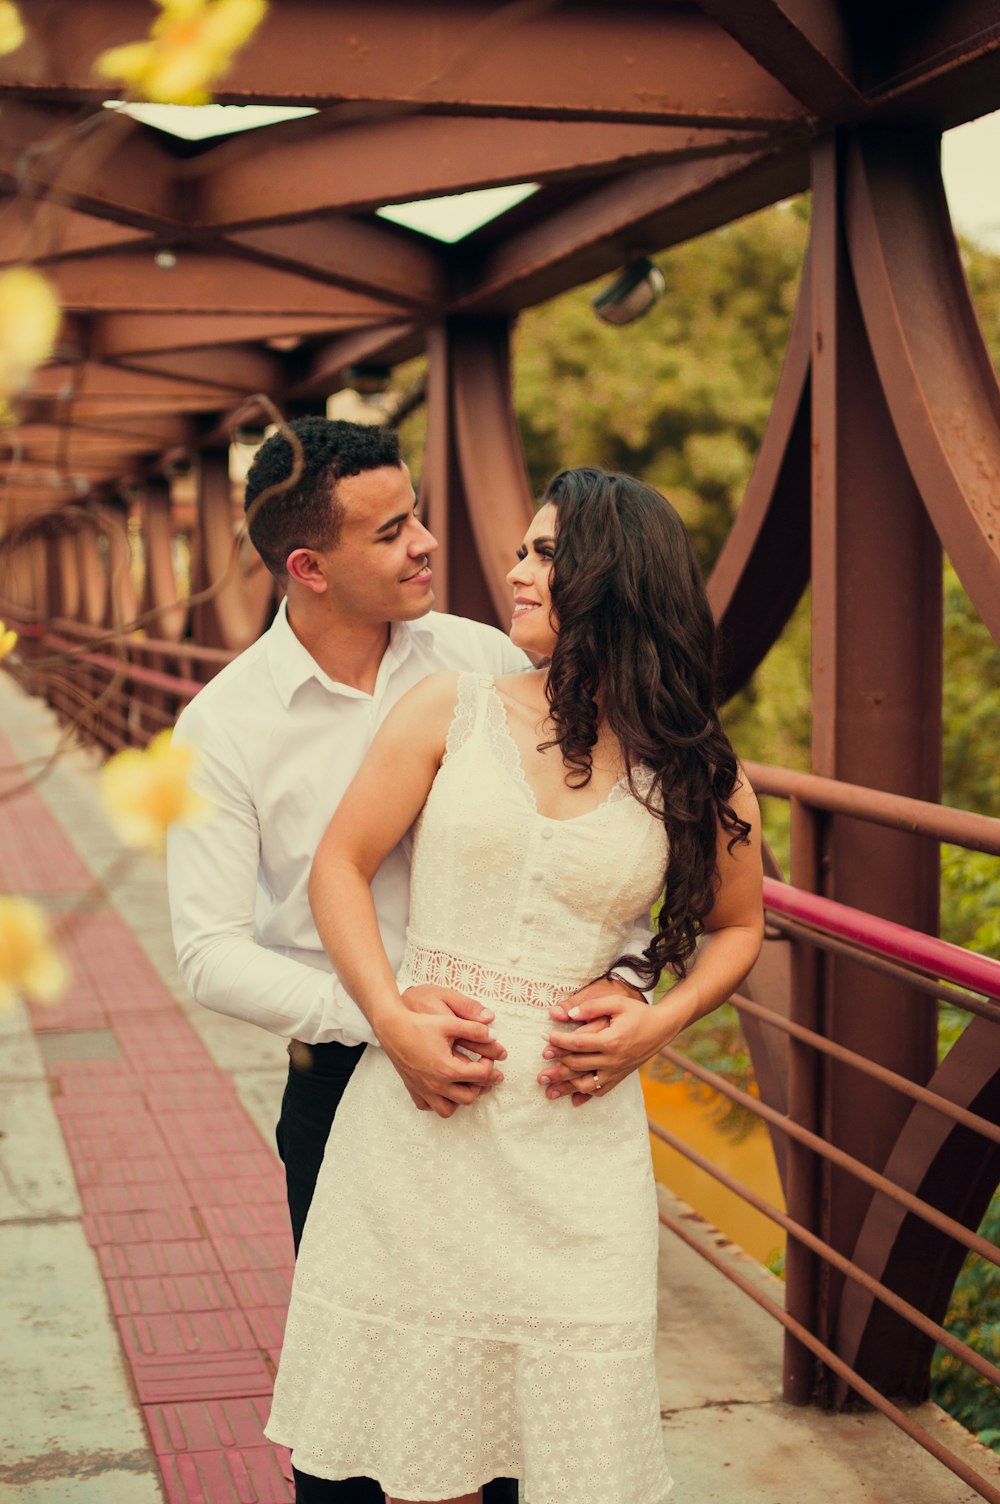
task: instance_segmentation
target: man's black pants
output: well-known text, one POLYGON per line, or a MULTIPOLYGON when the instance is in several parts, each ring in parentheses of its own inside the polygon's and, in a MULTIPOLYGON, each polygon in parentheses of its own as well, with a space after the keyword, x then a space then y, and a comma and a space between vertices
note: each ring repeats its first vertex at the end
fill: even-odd
MULTIPOLYGON (((278 1151, 285 1167, 288 1202, 296 1253, 299 1245, 333 1119, 344 1091, 365 1046, 350 1047, 334 1043, 310 1047, 294 1044, 276 1135, 278 1151)), ((369 1479, 324 1480, 295 1471, 296 1504, 383 1504, 384 1496, 379 1484, 369 1479)), ((517 1486, 515 1480, 499 1479, 485 1485, 483 1493, 484 1504, 517 1504, 517 1486)))

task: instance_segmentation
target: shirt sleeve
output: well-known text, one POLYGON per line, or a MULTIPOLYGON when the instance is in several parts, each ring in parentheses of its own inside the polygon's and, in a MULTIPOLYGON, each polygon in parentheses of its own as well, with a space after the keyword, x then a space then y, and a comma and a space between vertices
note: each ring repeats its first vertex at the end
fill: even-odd
POLYGON ((493 675, 521 672, 533 667, 531 661, 523 651, 514 645, 507 634, 494 627, 464 620, 462 626, 467 634, 471 628, 476 632, 471 640, 475 643, 481 672, 493 675))
MULTIPOLYGON (((644 921, 637 921, 633 926, 622 947, 622 955, 641 955, 648 947, 653 937, 648 915, 644 921)), ((653 990, 645 988, 642 980, 631 968, 623 966, 617 966, 612 969, 611 975, 643 992, 648 1003, 653 1001, 653 990)))
POLYGON ((237 748, 201 718, 184 712, 175 730, 176 743, 194 746, 198 757, 190 783, 213 807, 203 819, 172 825, 168 837, 167 868, 172 930, 181 979, 196 1001, 214 1011, 251 1022, 273 1033, 311 1043, 339 1042, 350 1045, 376 1042, 369 1025, 336 976, 270 950, 256 943, 254 919, 260 849, 259 823, 249 784, 237 748))

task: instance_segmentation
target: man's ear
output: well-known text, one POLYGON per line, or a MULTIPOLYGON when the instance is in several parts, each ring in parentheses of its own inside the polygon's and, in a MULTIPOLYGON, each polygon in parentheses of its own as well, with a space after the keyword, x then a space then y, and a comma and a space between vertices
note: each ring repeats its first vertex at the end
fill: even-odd
POLYGON ((300 548, 293 551, 286 560, 286 570, 288 579, 317 594, 325 593, 329 586, 321 557, 315 552, 307 548, 300 548))

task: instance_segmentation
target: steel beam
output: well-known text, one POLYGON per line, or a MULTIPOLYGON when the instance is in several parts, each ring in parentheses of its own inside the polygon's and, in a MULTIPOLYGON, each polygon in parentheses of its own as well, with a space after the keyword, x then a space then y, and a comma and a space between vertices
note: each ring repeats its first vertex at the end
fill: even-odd
MULTIPOLYGON (((816 151, 813 193, 813 306, 812 401, 813 479, 812 566, 813 600, 813 771, 828 777, 934 801, 940 798, 941 614, 941 554, 898 443, 867 338, 847 255, 843 187, 846 143, 830 137, 816 151)), ((928 933, 936 932, 939 876, 934 844, 901 833, 868 827, 835 815, 828 822, 821 858, 826 896, 928 933)), ((818 1018, 827 1037, 921 1083, 934 1071, 936 1029, 922 998, 903 985, 836 956, 823 961, 818 1018)), ((887 1161, 907 1116, 908 1104, 888 1088, 829 1059, 824 1065, 822 1131, 830 1142, 878 1169, 887 1161)), ((871 1191, 841 1169, 828 1170, 823 1236, 849 1257, 870 1204, 871 1191)), ((833 1333, 843 1280, 828 1270, 818 1321, 820 1335, 833 1333)), ((902 1375, 904 1354, 887 1354, 883 1377, 902 1375)))
POLYGON ((128 370, 121 367, 86 362, 80 365, 51 364, 40 369, 33 379, 32 397, 36 399, 54 397, 73 405, 82 400, 99 401, 112 404, 119 400, 156 402, 168 407, 175 400, 179 410, 186 402, 198 405, 218 403, 219 393, 216 384, 173 378, 165 375, 128 370))
POLYGON ((721 25, 746 51, 814 115, 829 121, 853 116, 864 106, 864 98, 853 79, 855 64, 852 42, 842 7, 833 0, 695 0, 700 10, 721 25))
POLYGON ((938 141, 931 135, 888 131, 863 133, 853 145, 848 170, 849 229, 851 258, 866 325, 899 440, 936 530, 973 603, 996 639, 1000 642, 1000 389, 964 276, 940 176, 938 141))
MULTIPOLYGON (((481 600, 473 611, 458 590, 458 578, 466 569, 460 557, 453 557, 451 566, 456 610, 508 627, 513 600, 505 578, 534 514, 529 479, 513 408, 510 383, 510 324, 506 319, 455 319, 447 325, 456 466, 479 563, 492 608, 488 615, 481 600)), ((453 523, 458 503, 451 504, 453 523)))
MULTIPOLYGON (((970 1229, 977 1228, 1000 1179, 1000 1150, 967 1128, 920 1104, 914 1104, 884 1172, 894 1183, 923 1198, 970 1229)), ((943 1322, 966 1250, 887 1197, 876 1193, 859 1235, 854 1258, 868 1271, 933 1319, 943 1322)), ((905 1367, 894 1361, 884 1379, 910 1398, 925 1398, 933 1344, 857 1285, 849 1284, 844 1293, 838 1349, 845 1361, 865 1370, 882 1389, 887 1354, 901 1354, 905 1367)), ((931 1090, 993 1122, 1000 1120, 1000 1040, 995 1022, 973 1017, 928 1084, 931 1090)))
POLYGON ((227 233, 221 247, 237 246, 254 258, 308 277, 336 282, 341 287, 400 304, 404 308, 437 308, 447 293, 447 280, 441 254, 413 234, 331 213, 323 218, 296 223, 294 227, 273 225, 227 233))
MULTIPOLYGON (((226 103, 269 102, 322 106, 345 100, 474 114, 691 123, 739 127, 798 122, 804 113, 798 101, 713 22, 691 10, 623 3, 610 8, 593 0, 577 0, 570 9, 551 0, 526 7, 477 0, 338 0, 336 7, 309 0, 282 0, 229 70, 215 97, 226 103)), ((99 99, 108 93, 91 72, 94 57, 108 45, 140 39, 149 31, 150 12, 143 0, 89 0, 88 5, 54 6, 46 0, 22 0, 21 8, 36 44, 0 59, 0 91, 22 96, 99 99)))
POLYGON ((0 265, 29 261, 44 265, 52 258, 95 252, 132 244, 147 237, 147 232, 52 203, 41 204, 29 199, 18 202, 15 193, 0 197, 0 265))
POLYGON ((179 642, 183 636, 188 613, 187 608, 178 603, 178 591, 173 562, 173 528, 170 489, 168 481, 163 476, 148 476, 144 481, 140 509, 140 520, 145 566, 141 610, 143 614, 156 610, 157 616, 147 629, 148 636, 179 642))
POLYGON ((506 628, 510 615, 510 591, 503 580, 533 513, 528 479, 512 407, 509 380, 509 326, 506 320, 453 320, 428 332, 427 443, 420 495, 426 519, 440 546, 434 561, 436 605, 440 608, 506 628))
POLYGON ((807 255, 783 366, 768 422, 747 488, 725 543, 708 582, 708 597, 719 627, 724 700, 744 686, 781 633, 808 583, 810 563, 810 514, 808 502, 811 449, 809 372, 812 330, 812 278, 807 255))
POLYGON ((180 249, 174 266, 166 270, 156 267, 148 251, 118 251, 96 258, 84 258, 56 263, 50 273, 64 307, 83 312, 132 312, 201 314, 255 314, 366 317, 375 322, 399 316, 399 307, 368 295, 328 285, 244 258, 180 249))
POLYGON ((922 124, 944 130, 994 110, 1000 97, 1000 22, 994 5, 975 0, 949 0, 946 4, 925 5, 907 14, 905 25, 891 10, 873 10, 866 36, 864 78, 870 116, 882 122, 912 126, 922 124))
POLYGON ((280 355, 249 344, 182 352, 175 351, 163 354, 136 354, 120 358, 116 367, 186 383, 217 387, 221 390, 243 394, 264 391, 280 402, 286 383, 286 366, 280 355))
POLYGON ((201 176, 191 181, 193 224, 220 227, 302 219, 340 209, 368 209, 395 202, 458 193, 505 183, 540 182, 647 166, 675 157, 681 160, 746 151, 760 144, 760 136, 684 127, 420 116, 342 128, 276 147, 246 137, 203 158, 201 176))
MULTIPOLYGON (((354 320, 334 316, 293 314, 259 314, 246 316, 236 313, 177 314, 173 313, 113 313, 95 314, 90 319, 90 351, 95 359, 125 358, 140 351, 156 354, 192 348, 216 347, 251 341, 264 344, 273 339, 295 339, 310 335, 324 335, 352 328, 354 320)), ((357 322, 368 328, 369 319, 360 315, 357 322)))
MULTIPOLYGON (((178 161, 164 138, 152 133, 128 117, 101 110, 90 120, 81 120, 79 111, 52 104, 44 106, 20 100, 5 101, 0 121, 0 186, 8 192, 23 191, 95 216, 142 229, 169 229, 179 222, 183 205, 178 161)), ((59 7, 68 19, 72 12, 59 7)))
POLYGON ((202 449, 199 457, 198 478, 197 532, 192 541, 192 594, 212 589, 212 597, 192 607, 192 627, 195 640, 202 645, 240 651, 254 641, 262 629, 272 589, 270 576, 244 577, 238 561, 234 561, 235 523, 228 446, 202 449))
POLYGON ((591 192, 537 224, 484 251, 478 260, 469 256, 457 284, 452 310, 468 312, 513 312, 618 268, 623 262, 679 242, 809 187, 808 155, 803 148, 663 166, 629 174, 591 192))
POLYGON ((290 388, 289 396, 297 400, 308 400, 331 394, 344 386, 344 372, 353 365, 368 363, 396 364, 422 352, 425 340, 424 332, 412 323, 400 323, 359 330, 337 337, 318 347, 310 356, 306 373, 290 388))

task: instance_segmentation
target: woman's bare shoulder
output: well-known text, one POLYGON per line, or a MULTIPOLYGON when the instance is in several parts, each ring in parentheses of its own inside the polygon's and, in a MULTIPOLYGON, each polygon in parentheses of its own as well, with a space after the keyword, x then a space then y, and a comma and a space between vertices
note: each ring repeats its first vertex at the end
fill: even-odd
POLYGON ((427 718, 450 717, 454 711, 458 692, 458 682, 461 676, 457 671, 438 671, 428 675, 419 681, 402 696, 392 713, 397 720, 417 716, 427 718))

